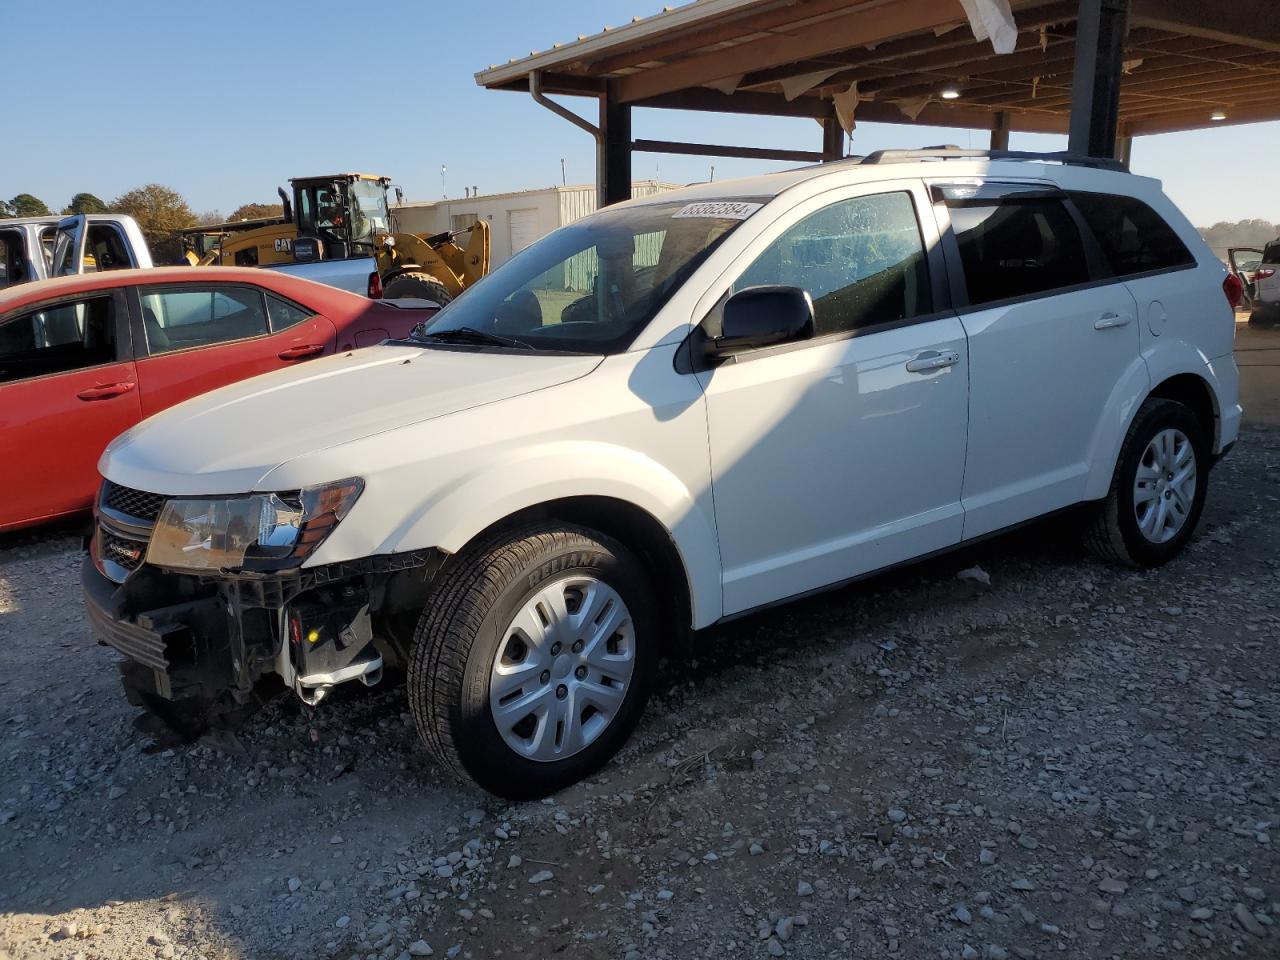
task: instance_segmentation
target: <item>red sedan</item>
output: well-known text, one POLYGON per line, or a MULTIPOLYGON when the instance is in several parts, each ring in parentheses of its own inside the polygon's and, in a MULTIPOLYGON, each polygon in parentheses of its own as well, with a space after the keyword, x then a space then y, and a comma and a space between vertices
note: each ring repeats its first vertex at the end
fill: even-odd
POLYGON ((99 481, 95 465, 108 441, 140 420, 181 401, 220 386, 312 358, 404 336, 434 310, 371 300, 341 290, 269 270, 220 267, 115 270, 17 285, 0 293, 0 532, 89 510, 99 481))

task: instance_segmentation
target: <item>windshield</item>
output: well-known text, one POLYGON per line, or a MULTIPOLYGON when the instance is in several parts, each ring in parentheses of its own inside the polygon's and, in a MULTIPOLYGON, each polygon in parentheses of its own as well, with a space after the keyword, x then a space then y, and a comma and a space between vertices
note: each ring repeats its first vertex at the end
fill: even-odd
POLYGON ((372 246, 375 233, 385 233, 389 230, 385 189, 378 181, 359 180, 350 184, 349 189, 352 211, 352 223, 351 240, 353 244, 362 244, 372 246))
POLYGON ((624 351, 675 290, 740 223, 764 204, 754 200, 730 200, 698 203, 662 202, 605 210, 553 232, 524 250, 439 312, 423 333, 428 336, 466 329, 513 338, 540 349, 609 354, 624 351))

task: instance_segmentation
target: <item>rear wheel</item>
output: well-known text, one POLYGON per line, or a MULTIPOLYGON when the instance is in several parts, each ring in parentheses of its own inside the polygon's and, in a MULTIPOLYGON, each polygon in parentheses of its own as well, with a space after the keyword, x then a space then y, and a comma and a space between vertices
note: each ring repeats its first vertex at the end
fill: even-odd
POLYGON ((601 534, 572 526, 540 524, 500 535, 460 554, 440 574, 442 585, 420 620, 409 659, 409 702, 420 736, 436 759, 494 793, 513 799, 539 799, 598 770, 621 747, 638 721, 650 691, 658 657, 653 591, 641 562, 621 544, 601 534))
POLYGON ((394 277, 384 285, 383 298, 388 299, 410 298, 431 300, 443 307, 453 299, 452 293, 436 278, 426 272, 412 271, 394 277))
POLYGON ((1126 436, 1107 498, 1100 503, 1085 534, 1086 547, 1103 559, 1130 566, 1147 567, 1162 565, 1179 552, 1193 534, 1204 505, 1211 451, 1204 427, 1192 411, 1181 403, 1164 399, 1149 399, 1139 410, 1126 436))

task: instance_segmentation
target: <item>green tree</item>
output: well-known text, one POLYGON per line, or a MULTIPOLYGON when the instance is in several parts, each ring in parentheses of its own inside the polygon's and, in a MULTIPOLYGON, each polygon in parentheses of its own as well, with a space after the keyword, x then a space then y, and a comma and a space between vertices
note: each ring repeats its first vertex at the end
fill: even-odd
POLYGON ((137 221, 149 244, 153 257, 157 263, 176 263, 182 260, 180 231, 196 225, 198 219, 180 193, 168 187, 153 183, 131 190, 117 198, 109 205, 112 210, 130 215, 137 221))
POLYGON ((11 216, 19 217, 49 216, 51 212, 44 202, 29 193, 21 193, 14 197, 8 204, 12 211, 11 216))
POLYGON ((1276 238, 1280 231, 1280 225, 1258 219, 1250 219, 1233 223, 1229 222, 1219 222, 1210 227, 1198 228, 1201 235, 1217 255, 1225 257, 1227 249, 1233 247, 1262 247, 1276 238))
POLYGON ((247 203, 234 210, 229 217, 230 221, 283 217, 283 206, 279 203, 247 203))
POLYGON ((109 212, 106 203, 94 194, 86 192, 79 192, 73 196, 66 208, 62 211, 64 215, 97 214, 109 212))

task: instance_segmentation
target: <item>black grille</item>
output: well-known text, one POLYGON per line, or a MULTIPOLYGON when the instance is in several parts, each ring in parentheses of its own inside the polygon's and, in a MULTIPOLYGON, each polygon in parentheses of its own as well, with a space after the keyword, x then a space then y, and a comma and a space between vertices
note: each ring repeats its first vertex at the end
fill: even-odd
POLYGON ((105 560, 109 560, 128 571, 132 571, 141 565, 144 560, 147 546, 146 542, 119 537, 100 526, 98 531, 100 556, 105 560))
POLYGON ((166 499, 163 495, 140 491, 105 481, 100 502, 103 506, 135 519, 153 524, 158 518, 166 499))

